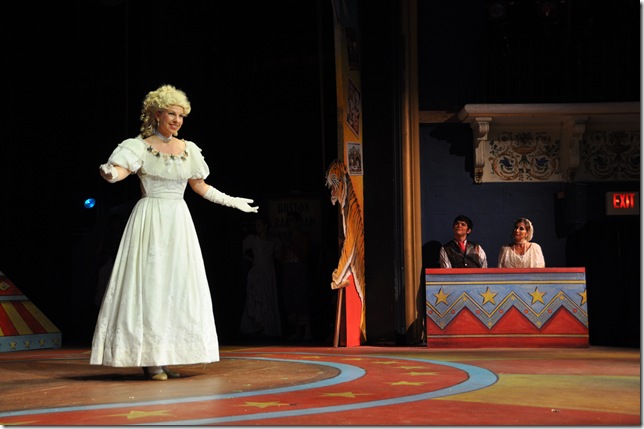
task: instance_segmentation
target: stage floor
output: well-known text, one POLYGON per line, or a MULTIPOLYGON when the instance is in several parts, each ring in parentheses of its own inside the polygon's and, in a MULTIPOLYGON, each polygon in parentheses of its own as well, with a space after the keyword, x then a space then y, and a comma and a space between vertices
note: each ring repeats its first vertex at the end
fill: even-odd
POLYGON ((183 374, 181 378, 158 381, 145 380, 139 368, 115 368, 89 365, 89 348, 70 348, 0 353, 0 425, 44 426, 49 425, 117 426, 124 425, 253 425, 270 426, 351 425, 438 426, 461 425, 596 425, 600 426, 641 425, 640 349, 598 347, 582 348, 490 349, 432 349, 425 347, 311 347, 261 345, 257 346, 222 346, 220 363, 172 367, 183 374))

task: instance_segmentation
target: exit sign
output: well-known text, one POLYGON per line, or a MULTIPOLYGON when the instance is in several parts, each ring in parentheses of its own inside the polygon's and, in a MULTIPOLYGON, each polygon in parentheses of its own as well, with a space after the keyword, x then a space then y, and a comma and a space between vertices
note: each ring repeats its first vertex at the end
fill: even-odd
POLYGON ((606 192, 606 215, 639 215, 639 192, 634 192, 606 192))

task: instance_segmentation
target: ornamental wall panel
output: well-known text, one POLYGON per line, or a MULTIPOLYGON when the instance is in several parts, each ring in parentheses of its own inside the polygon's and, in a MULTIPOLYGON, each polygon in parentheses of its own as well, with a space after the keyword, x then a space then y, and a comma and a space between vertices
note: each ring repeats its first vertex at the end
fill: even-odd
POLYGON ((640 143, 640 129, 631 129, 614 125, 595 126, 590 125, 581 146, 580 163, 577 175, 577 180, 590 182, 597 181, 640 181, 640 162, 641 158, 640 143))
POLYGON ((481 182, 559 182, 563 180, 560 169, 560 157, 561 131, 553 127, 543 126, 528 129, 524 126, 516 125, 512 126, 503 126, 494 132, 486 146, 484 167, 481 182))
POLYGON ((589 103, 585 104, 513 104, 491 105, 467 104, 457 115, 460 122, 469 123, 473 131, 474 173, 474 183, 507 182, 534 183, 545 182, 587 182, 640 181, 640 103, 589 103))

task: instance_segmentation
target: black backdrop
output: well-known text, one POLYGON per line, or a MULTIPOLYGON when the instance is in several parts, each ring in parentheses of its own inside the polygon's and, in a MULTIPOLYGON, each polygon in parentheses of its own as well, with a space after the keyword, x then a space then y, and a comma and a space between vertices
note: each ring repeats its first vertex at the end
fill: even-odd
MULTIPOLYGON (((13 5, 3 28, 5 44, 2 167, 0 171, 0 269, 64 332, 63 343, 87 341, 94 325, 94 280, 86 276, 92 270, 87 261, 75 262, 79 254, 86 257, 92 246, 78 250, 107 208, 130 202, 139 191, 135 180, 115 186, 103 182, 95 171, 119 141, 138 132, 140 102, 147 91, 169 82, 187 91, 194 108, 181 133, 202 146, 213 171, 213 184, 230 193, 255 197, 261 204, 264 194, 300 192, 319 194, 325 202, 328 197, 323 185, 324 170, 336 153, 334 68, 330 1, 304 0, 225 2, 146 0, 77 0, 73 2, 20 3, 13 5), (80 205, 84 196, 98 197, 97 212, 85 212, 80 205)), ((636 0, 561 0, 555 20, 544 20, 535 14, 537 5, 548 2, 500 2, 515 5, 504 21, 492 20, 488 14, 490 1, 442 2, 419 0, 419 101, 421 110, 450 110, 471 103, 640 101, 640 6, 636 0), (536 50, 533 40, 544 41, 536 50)), ((400 54, 395 1, 374 2, 360 1, 371 37, 363 39, 367 64, 365 105, 365 135, 370 134, 369 172, 388 169, 396 133, 393 104, 400 54), (379 22, 387 22, 386 34, 378 31, 379 22)), ((233 256, 243 215, 210 205, 187 194, 204 248, 204 257, 215 275, 222 275, 221 289, 233 298, 226 301, 217 325, 232 328, 240 298, 233 256)), ((371 206, 383 212, 382 186, 392 186, 395 171, 386 177, 364 178, 371 206)), ((333 250, 337 235, 337 208, 325 205, 327 249, 333 250)), ((368 249, 373 261, 389 261, 395 257, 390 247, 368 249)), ((391 291, 383 290, 383 302, 391 301, 391 291)), ((391 272, 379 276, 389 286, 391 272)))

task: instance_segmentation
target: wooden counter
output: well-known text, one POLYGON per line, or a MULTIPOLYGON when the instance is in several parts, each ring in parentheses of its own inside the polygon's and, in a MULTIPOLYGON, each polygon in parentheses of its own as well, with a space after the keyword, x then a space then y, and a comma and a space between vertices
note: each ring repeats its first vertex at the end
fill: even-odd
POLYGON ((585 268, 550 268, 516 269, 488 268, 484 269, 426 269, 426 330, 428 347, 589 347, 585 268))

